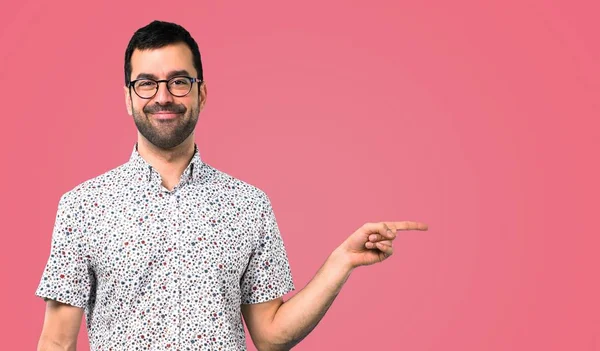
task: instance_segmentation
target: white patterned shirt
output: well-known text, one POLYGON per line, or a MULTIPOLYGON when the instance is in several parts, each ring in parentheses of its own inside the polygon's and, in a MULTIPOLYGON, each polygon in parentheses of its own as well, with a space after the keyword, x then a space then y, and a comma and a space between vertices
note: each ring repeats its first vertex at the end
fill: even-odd
POLYGON ((196 144, 194 155, 174 189, 170 191, 161 184, 161 176, 137 153, 137 143, 128 162, 99 176, 82 183, 61 197, 52 236, 50 254, 35 294, 45 299, 52 299, 84 309, 91 350, 247 350, 240 305, 265 302, 279 297, 295 289, 286 252, 269 198, 263 191, 214 168, 202 162, 196 144))

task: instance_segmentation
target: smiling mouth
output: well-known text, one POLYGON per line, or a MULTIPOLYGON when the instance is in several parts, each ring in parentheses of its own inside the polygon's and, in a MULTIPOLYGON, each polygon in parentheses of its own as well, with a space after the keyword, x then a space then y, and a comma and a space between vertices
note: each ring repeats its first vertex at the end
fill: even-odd
POLYGON ((157 113, 151 113, 156 119, 163 120, 168 120, 176 118, 180 115, 181 115, 181 113, 169 112, 161 112, 157 113))

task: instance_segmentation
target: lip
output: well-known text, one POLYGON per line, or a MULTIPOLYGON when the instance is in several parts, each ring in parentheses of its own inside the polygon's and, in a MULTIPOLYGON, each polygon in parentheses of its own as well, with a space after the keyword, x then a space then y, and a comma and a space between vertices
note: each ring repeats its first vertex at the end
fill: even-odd
POLYGON ((179 113, 165 112, 161 112, 157 113, 152 113, 152 114, 156 119, 163 120, 168 120, 176 118, 180 115, 179 113))

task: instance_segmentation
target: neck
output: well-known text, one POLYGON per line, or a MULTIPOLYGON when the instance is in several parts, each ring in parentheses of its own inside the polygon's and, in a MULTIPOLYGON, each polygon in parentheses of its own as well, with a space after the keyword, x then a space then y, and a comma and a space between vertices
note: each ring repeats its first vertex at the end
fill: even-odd
POLYGON ((163 149, 155 146, 142 136, 138 134, 137 150, 141 157, 149 163, 160 175, 162 179, 162 183, 167 189, 172 190, 174 186, 178 184, 180 178, 193 156, 195 150, 193 132, 183 143, 171 149, 163 149))

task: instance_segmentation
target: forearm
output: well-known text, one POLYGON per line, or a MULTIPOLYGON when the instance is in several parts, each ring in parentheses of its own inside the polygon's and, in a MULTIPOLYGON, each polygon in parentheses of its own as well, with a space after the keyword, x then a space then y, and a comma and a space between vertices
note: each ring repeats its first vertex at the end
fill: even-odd
POLYGON ((335 299, 351 273, 352 269, 349 263, 339 250, 335 250, 326 261, 306 287, 280 306, 272 322, 272 350, 287 350, 297 344, 311 332, 323 317, 335 299))
POLYGON ((69 342, 65 342, 61 343, 50 339, 45 337, 41 337, 38 343, 37 348, 38 351, 76 351, 76 345, 77 339, 69 342))

